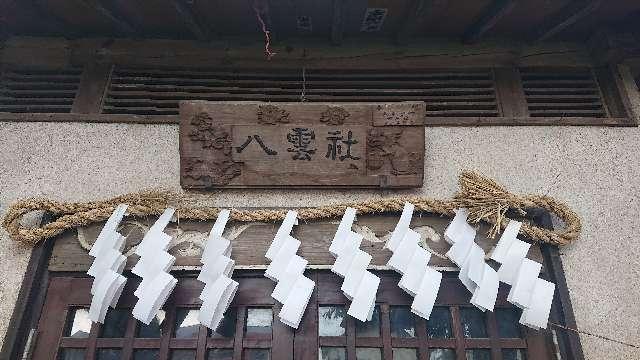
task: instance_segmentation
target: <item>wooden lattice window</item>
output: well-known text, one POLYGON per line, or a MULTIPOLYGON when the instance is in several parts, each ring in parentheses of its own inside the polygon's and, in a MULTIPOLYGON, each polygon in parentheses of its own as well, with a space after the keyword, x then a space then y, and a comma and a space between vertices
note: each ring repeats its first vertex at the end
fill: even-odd
POLYGON ((115 66, 104 100, 102 111, 107 114, 178 115, 180 100, 299 102, 303 94, 306 101, 335 102, 371 102, 424 101, 427 105, 427 117, 497 117, 498 113, 494 78, 491 69, 437 70, 367 70, 349 71, 314 69, 306 71, 304 85, 301 69, 292 70, 210 71, 195 69, 131 68, 115 66))
POLYGON ((382 279, 377 298, 377 304, 372 321, 362 323, 346 315, 347 302, 340 290, 342 280, 328 271, 311 271, 307 274, 316 282, 317 286, 298 330, 294 331, 277 320, 278 306, 270 296, 274 284, 256 271, 238 273, 235 277, 240 283, 238 294, 216 334, 198 324, 197 315, 202 284, 191 277, 182 278, 163 310, 147 327, 131 317, 131 308, 135 303, 133 291, 138 282, 130 280, 118 308, 109 310, 104 325, 91 325, 86 311, 90 302, 91 278, 55 277, 51 280, 39 326, 39 333, 33 358, 66 360, 87 359, 109 360, 114 359, 226 360, 231 359, 262 360, 273 359, 370 360, 438 360, 461 359, 477 360, 492 359, 516 360, 529 359, 549 359, 552 346, 548 333, 531 331, 518 325, 519 311, 506 302, 506 292, 501 288, 496 311, 483 313, 468 304, 469 295, 456 278, 445 276, 432 317, 428 322, 413 315, 409 309, 411 298, 397 287, 398 276, 391 272, 377 272, 382 279))
POLYGON ((317 312, 319 355, 320 360, 366 359, 379 360, 385 359, 402 360, 451 360, 462 359, 473 360, 498 359, 511 360, 551 358, 543 333, 528 330, 518 324, 519 311, 506 301, 507 288, 501 287, 495 312, 482 312, 469 304, 469 295, 456 277, 445 277, 433 312, 428 322, 410 312, 411 298, 397 287, 398 277, 392 273, 382 273, 376 308, 371 322, 362 323, 346 315, 345 300, 340 291, 341 280, 333 274, 318 272, 316 276, 318 288, 312 300, 317 312))
POLYGON ((70 113, 79 87, 82 69, 77 67, 68 69, 51 70, 35 69, 6 69, 0 73, 0 112, 23 113, 70 113))
POLYGON ((607 109, 601 93, 600 87, 593 70, 588 68, 566 69, 547 69, 525 68, 520 70, 521 78, 530 116, 535 117, 607 117, 607 109))

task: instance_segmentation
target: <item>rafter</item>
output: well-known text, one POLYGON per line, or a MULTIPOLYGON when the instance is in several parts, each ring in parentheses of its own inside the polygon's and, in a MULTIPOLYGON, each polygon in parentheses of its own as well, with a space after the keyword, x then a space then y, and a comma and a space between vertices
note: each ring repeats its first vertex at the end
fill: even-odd
POLYGON ((205 41, 210 40, 210 30, 202 24, 198 19, 194 10, 193 5, 193 1, 183 0, 172 0, 175 9, 184 23, 198 40, 205 41))
POLYGON ((331 32, 331 43, 334 45, 341 45, 343 39, 344 33, 344 27, 345 21, 347 0, 333 0, 333 10, 331 32))
POLYGON ((494 0, 474 23, 465 30, 462 41, 468 44, 477 42, 484 34, 495 26, 501 18, 508 14, 513 9, 517 2, 516 0, 494 0))
POLYGON ((564 30, 568 27, 576 23, 588 15, 594 12, 601 4, 603 0, 575 0, 570 3, 560 10, 559 12, 543 22, 536 33, 535 40, 540 41, 548 39, 564 30))

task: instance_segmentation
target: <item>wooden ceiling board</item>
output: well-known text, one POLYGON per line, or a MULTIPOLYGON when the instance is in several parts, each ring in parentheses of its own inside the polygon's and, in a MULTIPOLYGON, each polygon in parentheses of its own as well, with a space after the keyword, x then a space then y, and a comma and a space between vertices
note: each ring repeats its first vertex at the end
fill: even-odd
POLYGON ((195 7, 199 13, 206 14, 206 18, 210 21, 211 27, 215 34, 225 36, 246 36, 254 39, 263 37, 262 31, 258 20, 252 6, 252 0, 215 0, 211 1, 205 0, 195 0, 195 7))
POLYGON ((586 34, 590 34, 595 29, 604 26, 608 26, 615 27, 623 21, 634 21, 640 27, 640 20, 636 12, 640 11, 640 1, 617 1, 603 2, 597 11, 585 17, 572 26, 566 29, 560 36, 561 38, 565 37, 570 38, 584 38, 586 34))
POLYGON ((32 2, 28 1, 4 0, 0 0, 0 9, 3 9, 0 13, 0 27, 5 26, 11 29, 15 32, 29 34, 48 33, 52 35, 59 35, 61 29, 57 28, 49 19, 37 16, 38 12, 35 8, 32 2))
POLYGON ((564 8, 569 3, 574 0, 523 0, 516 2, 515 6, 510 13, 503 17, 491 30, 486 33, 485 37, 500 36, 506 36, 512 38, 530 38, 533 32, 543 21, 564 8))
POLYGON ((178 37, 190 37, 191 34, 182 21, 178 18, 170 0, 112 0, 114 5, 124 18, 130 22, 139 32, 153 34, 157 36, 163 36, 172 35, 178 37))
MULTIPOLYGON (((388 34, 397 32, 399 25, 405 21, 406 21, 407 9, 413 0, 368 0, 368 8, 387 8, 387 14, 380 32, 383 33, 388 34)), ((362 14, 356 22, 362 23, 364 14, 362 14)))
POLYGON ((269 2, 273 32, 276 38, 281 38, 306 36, 328 38, 331 31, 333 2, 330 0, 273 0, 269 2), (311 27, 311 32, 298 27, 298 17, 306 17, 310 19, 311 27))
POLYGON ((367 0, 351 0, 347 2, 346 9, 346 14, 344 27, 344 31, 345 37, 349 36, 353 36, 361 34, 360 30, 364 16, 369 4, 367 0))
MULTIPOLYGON (((325 39, 330 38, 333 15, 333 0, 193 0, 196 16, 201 24, 212 30, 213 36, 238 37, 238 41, 263 39, 264 35, 253 9, 254 1, 270 8, 266 21, 270 23, 275 43, 282 39, 294 37, 303 38, 311 37, 325 39), (312 32, 298 31, 297 16, 310 16, 312 27, 312 32)), ((91 5, 94 0, 0 0, 1 15, 9 33, 17 35, 101 37, 122 36, 122 26, 118 26, 91 5), (40 4, 39 9, 33 4, 40 4)), ((106 6, 113 8, 115 16, 132 25, 137 31, 129 37, 143 38, 161 38, 194 39, 194 33, 176 11, 171 0, 110 0, 102 2, 106 6)), ((377 39, 387 41, 406 21, 405 16, 415 10, 410 4, 417 0, 348 0, 346 7, 344 37, 354 39, 377 39), (380 32, 364 33, 360 31, 367 7, 389 9, 380 32)), ((444 37, 450 39, 460 39, 465 30, 481 16, 494 0, 424 0, 425 7, 424 16, 416 20, 415 31, 409 32, 408 38, 419 37, 444 37)), ((487 32, 483 37, 510 38, 530 40, 534 32, 544 21, 560 11, 573 0, 518 0, 514 8, 487 32)), ((632 19, 631 14, 640 10, 640 0, 604 0, 598 9, 556 35, 554 39, 567 40, 584 40, 600 26, 609 25, 615 27, 625 20, 632 19)))
POLYGON ((426 16, 423 20, 416 35, 423 36, 446 36, 461 37, 464 32, 483 12, 491 3, 494 0, 476 0, 472 1, 464 0, 450 0, 445 2, 438 4, 426 16))
POLYGON ((116 28, 113 25, 110 20, 106 18, 86 2, 82 0, 46 0, 42 2, 45 10, 66 24, 71 25, 77 30, 93 34, 112 34, 116 32, 116 28))

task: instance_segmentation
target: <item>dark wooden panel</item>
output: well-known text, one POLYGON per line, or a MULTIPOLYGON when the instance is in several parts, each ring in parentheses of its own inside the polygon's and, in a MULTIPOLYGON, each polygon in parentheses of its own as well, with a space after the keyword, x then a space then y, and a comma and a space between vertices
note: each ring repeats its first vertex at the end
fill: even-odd
MULTIPOLYGON (((268 263, 264 255, 276 232, 279 224, 258 223, 230 223, 227 228, 227 234, 236 234, 232 241, 232 254, 237 266, 248 268, 255 267, 264 268, 268 263)), ((87 271, 93 259, 79 245, 78 238, 90 244, 95 240, 103 224, 97 224, 75 231, 67 232, 56 240, 49 264, 49 271, 87 271)), ((212 222, 198 222, 180 221, 179 227, 175 222, 170 224, 166 232, 174 237, 168 252, 177 257, 175 267, 199 267, 201 250, 212 225, 212 222)), ((293 235, 302 242, 299 254, 309 261, 311 267, 329 267, 335 260, 328 251, 331 240, 337 229, 339 219, 304 223, 295 228, 293 235)), ((382 247, 398 221, 398 216, 359 216, 354 225, 354 230, 365 236, 360 248, 373 256, 372 265, 377 267, 385 265, 392 253, 382 247)), ((454 266, 451 262, 443 256, 449 248, 443 237, 444 230, 451 219, 425 214, 421 216, 415 215, 412 221, 412 227, 421 234, 425 245, 435 253, 431 258, 430 264, 434 266, 454 266)), ((137 260, 131 248, 138 243, 154 219, 146 220, 126 220, 121 226, 121 233, 127 235, 127 248, 125 252, 129 255, 127 269, 131 268, 137 260)), ((485 234, 488 228, 484 225, 480 225, 476 242, 488 253, 495 244, 497 240, 486 238, 485 234)), ((538 246, 533 246, 529 256, 532 260, 543 262, 538 246)))
POLYGON ((425 110, 423 102, 379 104, 350 103, 337 105, 330 103, 292 103, 274 104, 251 102, 182 102, 180 130, 181 184, 183 188, 206 189, 228 187, 368 187, 401 188, 422 186, 424 160, 424 131, 420 128, 425 110))

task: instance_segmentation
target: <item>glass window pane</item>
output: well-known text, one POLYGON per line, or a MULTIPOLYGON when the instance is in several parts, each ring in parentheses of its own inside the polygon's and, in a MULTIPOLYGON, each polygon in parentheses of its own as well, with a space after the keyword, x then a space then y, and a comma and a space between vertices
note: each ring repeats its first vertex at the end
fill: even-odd
POLYGON ((246 360, 269 360, 270 358, 270 353, 269 349, 244 349, 244 355, 243 359, 246 360))
POLYGON ((210 349, 208 353, 207 359, 210 360, 233 360, 233 349, 210 349))
POLYGON ((160 338, 162 335, 162 325, 166 316, 166 312, 163 310, 159 310, 155 317, 152 320, 149 325, 143 323, 138 321, 137 324, 137 330, 136 337, 141 338, 160 338))
POLYGON ((171 353, 170 360, 195 360, 196 356, 196 350, 192 350, 176 349, 177 350, 172 350, 171 353))
POLYGON ((355 319, 355 323, 356 335, 358 337, 380 337, 380 311, 379 306, 375 306, 372 317, 371 321, 361 322, 355 319))
POLYGON ((105 338, 124 338, 128 321, 130 316, 130 309, 109 309, 106 315, 104 324, 102 325, 100 337, 105 338))
POLYGON ((452 349, 439 349, 435 348, 430 350, 430 353, 429 360, 454 360, 456 359, 456 355, 454 350, 452 349))
POLYGON ((342 347, 320 347, 319 356, 319 360, 346 360, 346 348, 342 347))
POLYGON ((155 360, 159 359, 159 350, 157 349, 137 349, 134 351, 133 358, 135 360, 155 360))
MULTIPOLYGON (((69 310, 67 317, 67 321, 65 327, 64 335, 62 335, 66 337, 81 338, 85 338, 89 337, 92 322, 89 318, 88 309, 84 308, 73 308, 69 310)), ((68 349, 71 350, 79 350, 77 349, 68 349)))
POLYGON ((223 318, 215 332, 209 330, 209 336, 214 337, 220 337, 233 338, 235 335, 236 322, 237 314, 237 308, 229 308, 224 314, 223 318))
POLYGON ((525 351, 521 349, 504 349, 503 348, 502 353, 503 360, 526 360, 526 358, 525 351))
POLYGON ((390 318, 391 336, 403 338, 414 337, 416 336, 415 327, 415 315, 411 312, 409 307, 391 307, 390 312, 390 318))
POLYGON ((474 308, 460 308, 460 314, 462 325, 463 333, 464 337, 469 338, 486 338, 487 336, 485 314, 478 309, 474 308))
POLYGON ((417 360, 417 349, 411 348, 393 348, 392 351, 393 360, 417 360))
POLYGON ((262 334, 271 333, 271 330, 273 318, 272 308, 247 308, 246 329, 246 334, 262 334))
POLYGON ((58 357, 58 360, 84 360, 85 358, 85 349, 80 349, 67 348, 63 349, 60 349, 58 357))
POLYGON ((515 309, 511 308, 504 308, 500 309, 496 308, 495 313, 499 336, 502 338, 518 338, 522 337, 521 330, 519 323, 520 316, 515 309))
POLYGON ((98 349, 96 353, 96 359, 99 360, 120 360, 121 358, 121 349, 98 349))
POLYGON ((427 333, 429 338, 453 338, 453 333, 451 325, 451 314, 449 308, 445 307, 434 307, 429 319, 427 322, 427 333))
POLYGON ((471 350, 466 350, 465 355, 466 353, 466 359, 469 360, 491 360, 491 351, 488 349, 473 349, 471 350))
POLYGON ((344 336, 346 332, 346 327, 345 323, 346 313, 344 306, 321 306, 318 308, 319 320, 318 324, 319 328, 319 336, 344 336))
POLYGON ((176 315, 174 329, 174 338, 197 338, 200 326, 198 318, 199 310, 195 309, 190 309, 183 308, 179 309, 176 309, 176 315))
POLYGON ((356 360, 382 360, 381 349, 379 348, 367 348, 357 347, 356 350, 356 360))

